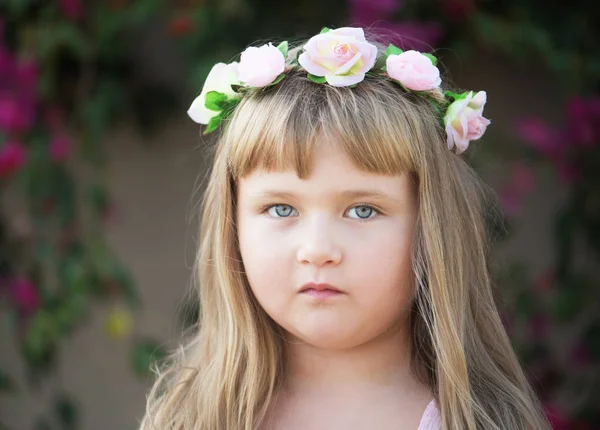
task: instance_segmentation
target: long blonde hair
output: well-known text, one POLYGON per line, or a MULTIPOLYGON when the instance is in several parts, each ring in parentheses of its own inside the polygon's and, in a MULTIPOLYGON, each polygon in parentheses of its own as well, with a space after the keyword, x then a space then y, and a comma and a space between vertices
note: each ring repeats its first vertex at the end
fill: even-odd
MULTIPOLYGON (((285 374, 286 367, 282 329, 268 317, 253 295, 244 272, 237 240, 235 214, 237 181, 256 169, 294 169, 302 179, 310 174, 312 151, 319 136, 335 137, 359 170, 388 174, 411 172, 417 184, 419 209, 412 258, 416 288, 411 323, 413 369, 434 394, 442 415, 443 429, 549 429, 540 407, 515 355, 496 308, 488 266, 489 245, 485 217, 493 206, 492 193, 462 158, 448 150, 439 115, 425 98, 407 92, 383 77, 368 77, 354 88, 339 88, 311 83, 304 72, 292 69, 282 83, 247 94, 223 129, 215 146, 214 161, 203 199, 200 232, 201 243, 196 260, 200 315, 192 338, 157 369, 157 379, 149 395, 141 429, 253 430, 263 422, 285 374)), ((443 99, 441 92, 433 95, 443 99)))

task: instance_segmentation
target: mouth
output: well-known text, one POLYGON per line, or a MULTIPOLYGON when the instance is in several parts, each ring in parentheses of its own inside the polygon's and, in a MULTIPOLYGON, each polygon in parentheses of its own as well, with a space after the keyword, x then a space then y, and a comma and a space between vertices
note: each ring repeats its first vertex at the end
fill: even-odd
POLYGON ((327 284, 308 283, 303 285, 299 292, 299 293, 319 299, 324 299, 337 296, 341 296, 345 293, 334 286, 327 284))

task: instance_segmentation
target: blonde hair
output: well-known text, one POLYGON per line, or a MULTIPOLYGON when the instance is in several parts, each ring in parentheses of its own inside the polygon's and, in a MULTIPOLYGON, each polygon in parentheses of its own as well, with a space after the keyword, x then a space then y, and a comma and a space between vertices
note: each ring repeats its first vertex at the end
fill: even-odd
MULTIPOLYGON (((313 149, 320 136, 335 138, 360 170, 388 174, 412 172, 418 189, 418 216, 412 256, 416 288, 411 323, 413 369, 434 394, 442 416, 443 429, 549 429, 537 399, 526 378, 515 355, 496 308, 488 266, 488 237, 485 218, 493 204, 492 193, 462 158, 448 150, 439 115, 427 99, 409 92, 384 77, 369 76, 354 88, 339 88, 309 82, 304 71, 291 70, 282 83, 247 94, 224 127, 215 148, 213 166, 202 203, 201 243, 195 264, 201 310, 193 338, 164 362, 147 400, 147 410, 140 429, 249 430, 257 428, 264 420, 286 370, 282 329, 271 320, 255 299, 245 276, 238 245, 235 218, 237 180, 257 169, 294 169, 301 178, 309 176, 313 149)), ((442 102, 441 91, 431 93, 442 102)))

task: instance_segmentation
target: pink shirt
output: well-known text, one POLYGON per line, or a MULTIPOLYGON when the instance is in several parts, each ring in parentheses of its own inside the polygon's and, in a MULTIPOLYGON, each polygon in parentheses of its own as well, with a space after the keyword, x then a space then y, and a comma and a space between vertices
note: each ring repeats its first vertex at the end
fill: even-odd
POLYGON ((418 430, 441 430, 441 416, 436 404, 435 399, 430 402, 425 411, 422 417, 419 425, 418 430))

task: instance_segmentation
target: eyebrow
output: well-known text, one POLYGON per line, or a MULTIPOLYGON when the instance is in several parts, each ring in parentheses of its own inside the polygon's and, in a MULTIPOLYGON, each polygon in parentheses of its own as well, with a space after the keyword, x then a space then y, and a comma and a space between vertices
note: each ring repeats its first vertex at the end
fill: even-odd
MULTIPOLYGON (((346 190, 336 194, 340 197, 349 199, 356 198, 366 198, 385 199, 394 201, 398 201, 399 199, 388 194, 375 190, 346 190)), ((299 196, 292 192, 275 190, 266 190, 252 194, 252 198, 270 198, 293 199, 297 199, 299 196)))

